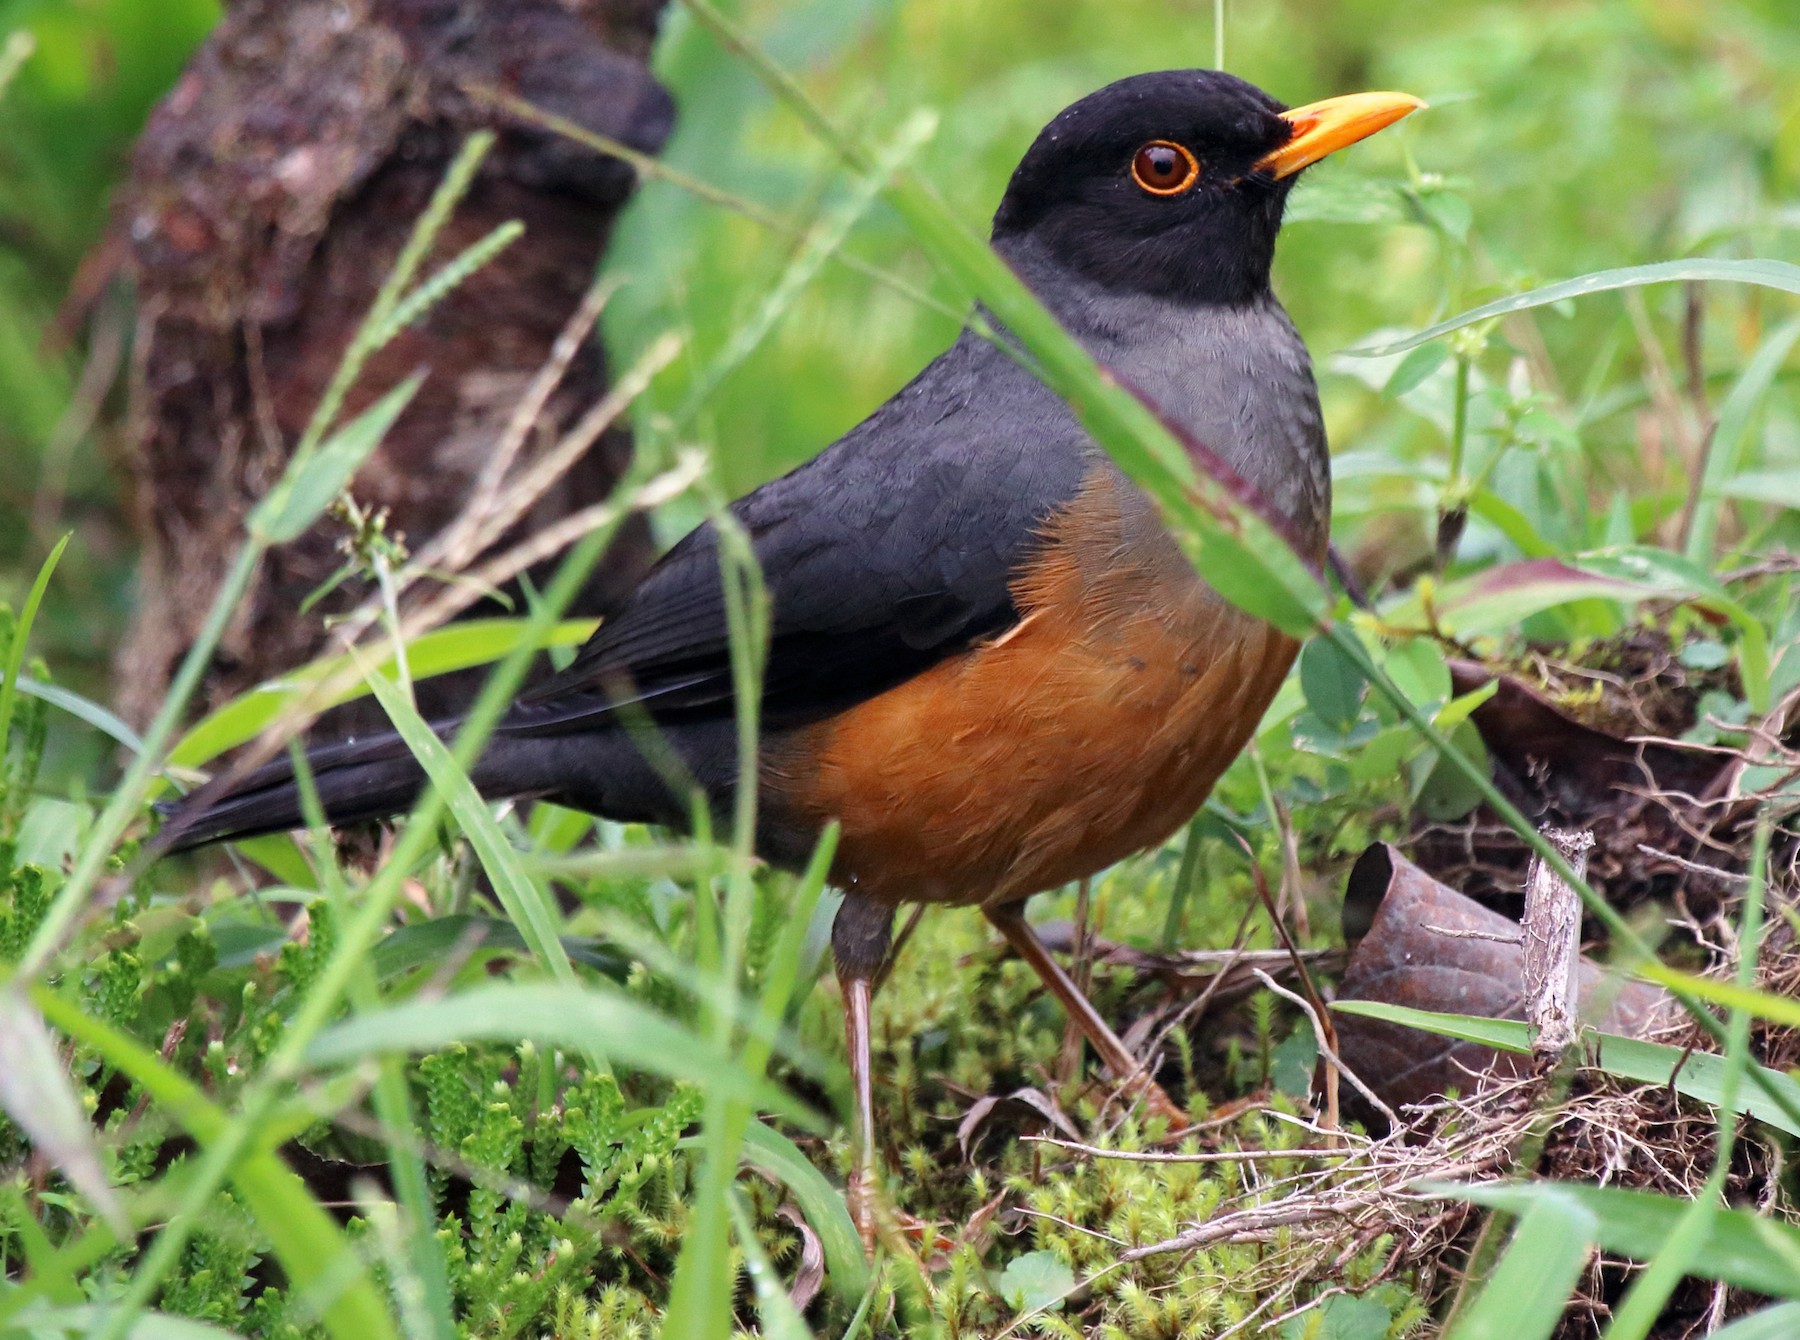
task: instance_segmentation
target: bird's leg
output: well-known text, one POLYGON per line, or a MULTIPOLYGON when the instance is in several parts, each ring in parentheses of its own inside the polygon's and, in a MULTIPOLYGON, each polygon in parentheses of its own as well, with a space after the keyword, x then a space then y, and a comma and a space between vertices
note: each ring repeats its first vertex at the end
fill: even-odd
POLYGON ((854 1094, 855 1124, 853 1162, 846 1188, 848 1207, 866 1251, 872 1256, 876 1240, 875 1197, 877 1180, 873 1123, 870 1042, 870 1010, 874 984, 888 955, 891 938, 892 908, 848 892, 834 920, 832 939, 834 960, 845 1007, 846 1040, 854 1094))
POLYGON ((1025 918, 1022 902, 983 908, 988 918, 1058 999, 1096 1049, 1107 1068, 1120 1083, 1122 1091, 1142 1098, 1151 1111, 1166 1118, 1172 1129, 1184 1129, 1191 1123, 1117 1036, 1051 954, 1025 918))
MULTIPOLYGON (((1085 997, 1090 987, 1091 975, 1090 943, 1090 912, 1091 880, 1085 877, 1079 881, 1074 923, 1073 947, 1070 974, 1077 990, 1085 997)), ((1069 1013, 1057 1069, 1057 1080, 1062 1086, 1070 1083, 1080 1074, 1083 1036, 1080 1023, 1074 1014, 1069 1013)))

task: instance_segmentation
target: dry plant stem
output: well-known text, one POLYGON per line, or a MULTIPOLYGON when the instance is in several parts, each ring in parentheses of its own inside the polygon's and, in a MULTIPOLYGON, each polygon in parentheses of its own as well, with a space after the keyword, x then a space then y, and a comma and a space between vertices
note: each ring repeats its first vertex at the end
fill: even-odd
MULTIPOLYGON (((1271 897, 1266 879, 1244 839, 1239 835, 1238 840, 1251 860, 1251 869, 1260 898, 1305 990, 1305 1006, 1320 1047, 1321 1054, 1329 1058, 1324 1077, 1327 1129, 1335 1131, 1341 1126, 1338 1077, 1343 1068, 1336 1056, 1336 1033, 1329 1012, 1285 923, 1278 903, 1271 897)), ((1297 847, 1284 840, 1284 853, 1297 863, 1297 847)), ((1252 968, 1257 978, 1274 988, 1273 980, 1259 968, 1252 968)), ((1280 988, 1273 989, 1289 999, 1298 999, 1280 988)), ((1352 1081, 1364 1094, 1368 1093, 1352 1075, 1352 1081)), ((1304 904, 1296 893, 1296 908, 1304 904)), ((1299 886, 1297 873, 1293 885, 1297 892, 1299 886)))
POLYGON ((1676 547, 1685 552, 1690 542, 1705 477, 1716 437, 1718 422, 1709 409, 1705 394, 1703 285, 1696 280, 1683 285, 1685 299, 1682 338, 1682 351, 1687 393, 1700 434, 1700 444, 1692 464, 1686 492, 1677 526, 1676 547))
MULTIPOLYGON (((1327 1060, 1331 1072, 1342 1075, 1373 1106, 1385 1116, 1394 1128, 1402 1126, 1399 1115, 1382 1100, 1345 1065, 1338 1056, 1319 1011, 1305 998, 1281 986, 1260 969, 1252 969, 1268 990, 1302 1008, 1312 1027, 1320 1054, 1327 1060)), ((1328 1110, 1328 1119, 1332 1128, 1337 1125, 1337 1113, 1328 1110)), ((1335 1094, 1327 1095, 1335 1101, 1335 1094)))
MULTIPOLYGON (((202 789, 221 794, 250 771, 271 759, 295 733, 306 728, 333 701, 362 682, 362 672, 353 664, 315 683, 202 789)), ((554 450, 560 454, 572 440, 584 439, 589 446, 629 404, 673 354, 659 343, 625 375, 601 401, 610 416, 603 420, 596 407, 566 434, 554 450)), ((587 521, 582 530, 572 535, 559 526, 558 536, 570 542, 632 510, 655 505, 668 497, 671 479, 686 487, 679 469, 626 492, 624 481, 614 496, 625 495, 612 514, 587 509, 587 521)), ((472 594, 454 587, 426 610, 406 615, 401 622, 401 639, 414 639, 475 599, 481 588, 476 586, 472 594)), ((357 645, 382 614, 382 603, 378 596, 364 603, 339 629, 340 642, 347 647, 357 645)), ((521 542, 528 557, 519 562, 515 550, 496 558, 484 572, 515 572, 546 556, 538 539, 521 542)), ((525 494, 525 481, 514 480, 506 489, 511 498, 501 510, 515 517, 527 509, 536 495, 525 494)), ((396 589, 403 594, 426 573, 415 560, 395 575, 396 589)), ((545 488, 555 476, 540 479, 545 488)))
POLYGON ((91 433, 125 358, 126 315, 119 301, 113 299, 102 304, 90 331, 89 351, 69 404, 55 425, 43 449, 39 481, 33 501, 30 524, 32 534, 41 546, 54 543, 54 532, 63 511, 74 452, 91 433))
POLYGON ((409 567, 421 569, 463 566, 450 557, 467 548, 471 537, 490 514, 507 473, 578 352, 592 332, 613 289, 597 280, 565 325, 508 421, 502 434, 469 495, 468 507, 418 551, 409 567))
MULTIPOLYGON (((1167 1252, 1192 1250, 1217 1242, 1310 1242, 1336 1256, 1347 1239, 1369 1230, 1400 1231, 1417 1246, 1443 1226, 1461 1223, 1468 1210, 1460 1205, 1436 1210, 1431 1199, 1409 1189, 1423 1179, 1453 1180, 1489 1176, 1510 1166, 1518 1143, 1532 1117, 1527 1099, 1538 1083, 1529 1078, 1468 1098, 1406 1110, 1415 1118, 1411 1126, 1396 1126, 1387 1137, 1348 1150, 1324 1169, 1251 1193, 1261 1198, 1286 1190, 1281 1199, 1220 1212, 1173 1238, 1125 1251, 1121 1259, 1128 1262, 1167 1252), (1439 1131, 1435 1138, 1420 1139, 1421 1132, 1439 1131)), ((1308 1123, 1296 1123, 1320 1135, 1329 1134, 1308 1123)))
POLYGON ((1148 1050, 1151 1055, 1160 1051, 1170 1034, 1202 1015, 1225 980, 1228 972, 1244 958, 1243 942, 1253 908, 1247 906, 1233 935, 1231 948, 1223 953, 1219 970, 1211 975, 1196 997, 1181 1008, 1157 1033, 1148 1050))
MULTIPOLYGON (((627 163, 640 177, 665 181, 705 202, 730 210, 797 244, 805 242, 805 230, 745 198, 731 194, 698 177, 686 173, 620 142, 498 88, 467 82, 461 86, 472 97, 484 101, 526 121, 627 163)), ((970 314, 941 301, 898 276, 842 250, 834 250, 830 259, 880 284, 912 302, 961 323, 969 320, 970 314)), ((970 322, 978 330, 986 329, 985 321, 970 322)))
POLYGON ((1094 1158, 1112 1161, 1166 1164, 1213 1164, 1264 1161, 1320 1159, 1343 1160, 1347 1154, 1344 1148, 1247 1149, 1194 1153, 1169 1153, 1108 1149, 1079 1142, 1044 1136, 1025 1135, 1020 1137, 1022 1141, 1051 1145, 1094 1158))
MULTIPOLYGON (((1533 1057, 1540 1074, 1553 1067, 1576 1040, 1579 1030, 1577 989, 1580 933, 1580 902, 1573 888, 1544 861, 1534 858, 1529 865, 1521 930, 1523 950, 1523 977, 1527 1016, 1534 1030, 1533 1057)), ((1585 877, 1587 857, 1594 845, 1593 833, 1545 829, 1543 834, 1578 874, 1585 877)))
POLYGON ((549 558, 595 530, 621 520, 628 511, 649 509, 685 490, 704 474, 704 461, 697 456, 666 473, 623 504, 609 500, 586 507, 537 532, 445 589, 408 624, 408 638, 442 625, 486 593, 503 585, 521 572, 549 558))
MULTIPOLYGON (((1275 791, 1259 748, 1253 739, 1246 752, 1255 773, 1264 802, 1275 821, 1282 857, 1282 872, 1279 893, 1271 908, 1271 915, 1279 926, 1288 913, 1290 892, 1293 900, 1293 915, 1296 926, 1302 937, 1310 937, 1309 921, 1301 889, 1301 875, 1297 839, 1288 808, 1275 791)), ((1255 867, 1254 858, 1242 836, 1238 834, 1238 840, 1255 867)), ((1262 878, 1258 869, 1259 887, 1262 878)))
MULTIPOLYGON (((458 573, 505 534, 592 446, 680 350, 680 340, 668 334, 653 343, 650 349, 548 452, 503 484, 490 500, 476 497, 471 511, 451 526, 440 538, 407 563, 395 579, 404 590, 433 570, 458 573)), ((341 637, 346 644, 355 643, 379 617, 379 603, 372 598, 343 622, 341 637)), ((514 562, 513 573, 544 557, 542 540, 533 536, 489 565, 495 569, 514 562), (519 553, 533 553, 532 557, 520 563, 513 556, 519 553)), ((570 534, 571 516, 552 529, 573 538, 583 532, 578 527, 570 534)))

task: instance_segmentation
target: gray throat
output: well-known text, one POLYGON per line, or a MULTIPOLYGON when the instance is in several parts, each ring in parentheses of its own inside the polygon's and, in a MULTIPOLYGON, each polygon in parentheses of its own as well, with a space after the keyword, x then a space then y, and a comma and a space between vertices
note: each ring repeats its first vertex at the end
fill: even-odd
POLYGON ((1331 490, 1328 446, 1310 359, 1302 339, 1278 300, 1269 291, 1248 304, 1229 306, 1179 304, 1140 293, 1113 295, 1062 271, 1051 286, 1033 282, 1040 260, 1008 247, 1010 261, 1041 296, 1049 289, 1057 315, 1099 360, 1153 402, 1161 413, 1219 456, 1296 527, 1298 539, 1315 553, 1322 553, 1329 526, 1331 490))

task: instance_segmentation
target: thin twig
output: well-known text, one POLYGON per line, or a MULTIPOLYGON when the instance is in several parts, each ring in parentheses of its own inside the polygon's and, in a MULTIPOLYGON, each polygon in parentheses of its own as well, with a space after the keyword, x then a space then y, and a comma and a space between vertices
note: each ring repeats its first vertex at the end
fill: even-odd
MULTIPOLYGON (((1342 1062, 1328 1039, 1327 1029, 1319 1013, 1304 997, 1281 986, 1260 969, 1254 969, 1255 974, 1269 990, 1302 1008, 1311 1023, 1319 1049, 1334 1071, 1350 1081, 1369 1103, 1384 1115, 1393 1127, 1398 1128, 1401 1124, 1398 1114, 1381 1099, 1350 1069, 1342 1062)), ((1335 1124, 1335 1112, 1332 1116, 1335 1124)))

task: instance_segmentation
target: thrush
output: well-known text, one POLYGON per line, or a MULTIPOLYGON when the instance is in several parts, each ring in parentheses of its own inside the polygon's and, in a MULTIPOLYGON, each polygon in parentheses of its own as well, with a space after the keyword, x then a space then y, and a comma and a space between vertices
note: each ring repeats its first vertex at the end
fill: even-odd
MULTIPOLYGON (((771 602, 756 776, 740 777, 729 625, 716 526, 691 531, 617 604, 567 668, 521 696, 500 721, 471 775, 484 796, 544 798, 615 820, 687 827, 695 789, 723 824, 742 784, 757 787, 756 851, 776 865, 800 868, 831 821, 841 827, 830 879, 844 892, 832 935, 855 1095, 857 1159, 849 1190, 864 1241, 872 1240, 874 1155, 869 1048, 869 1005, 901 903, 977 905, 1068 1009, 1112 1075, 1175 1125, 1184 1118, 1047 951, 1022 914, 1025 900, 1162 841, 1193 815, 1254 730, 1297 653, 1295 641, 1224 601, 1185 557, 1153 506, 996 332, 968 330, 903 389, 810 462, 740 498, 728 509, 751 543, 771 602)), ((1327 546, 1331 485, 1325 433, 1307 349, 1271 289, 1270 269, 1285 202, 1300 170, 1423 105, 1403 93, 1358 93, 1291 110, 1245 81, 1216 70, 1177 70, 1126 77, 1074 103, 1045 126, 1014 171, 994 218, 991 245, 1095 359, 1255 488, 1314 560, 1327 546)), ((425 784, 422 770, 395 734, 315 747, 307 753, 321 806, 333 825, 387 817, 409 808, 425 784)), ((300 794, 288 763, 274 763, 207 806, 177 808, 166 829, 173 848, 300 827, 300 794)))

